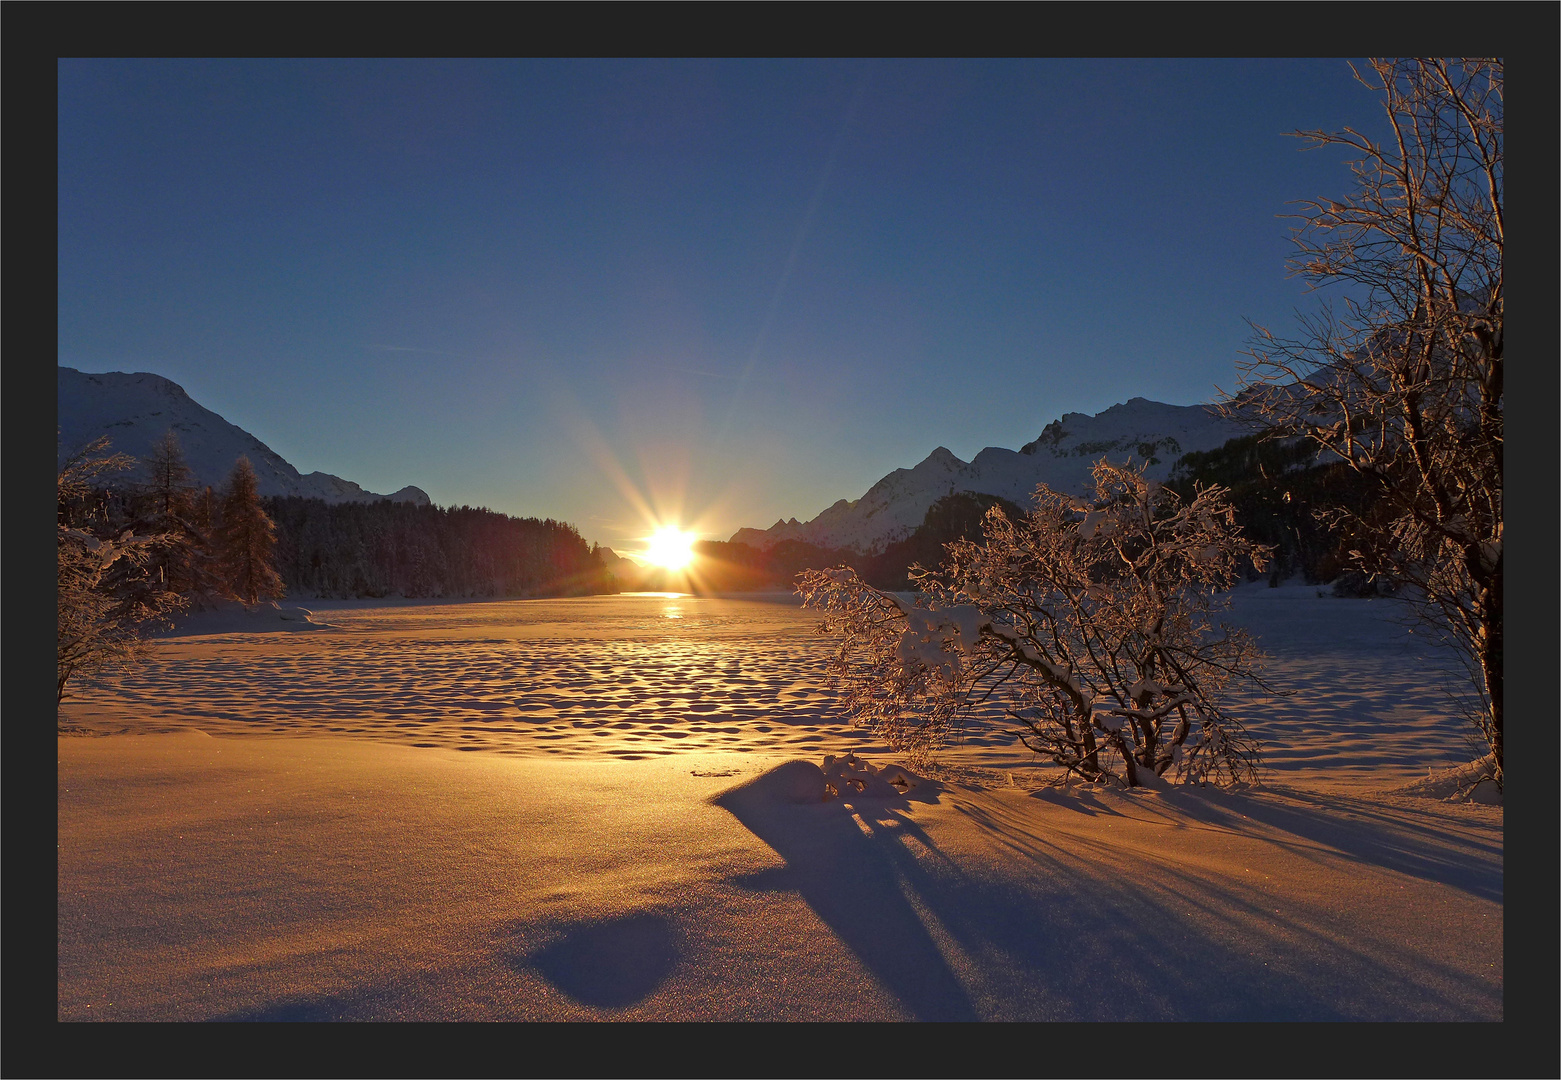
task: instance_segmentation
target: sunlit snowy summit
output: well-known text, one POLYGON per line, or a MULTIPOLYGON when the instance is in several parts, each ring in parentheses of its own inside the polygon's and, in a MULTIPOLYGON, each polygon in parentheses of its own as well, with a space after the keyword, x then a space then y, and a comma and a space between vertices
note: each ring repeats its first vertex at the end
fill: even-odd
POLYGON ((1184 454, 1215 449, 1231 439, 1250 432, 1238 422, 1223 418, 1206 405, 1176 406, 1136 397, 1093 415, 1068 413, 1047 425, 1036 439, 1017 451, 989 446, 966 463, 941 445, 913 468, 892 471, 856 500, 841 499, 809 521, 783 520, 765 530, 743 528, 730 539, 763 550, 785 540, 798 540, 827 548, 853 548, 870 555, 915 531, 935 501, 956 491, 998 495, 1026 508, 1037 483, 1082 495, 1091 491, 1090 469, 1099 458, 1148 464, 1147 475, 1164 480, 1184 454))
POLYGON ((317 471, 305 475, 254 436, 194 401, 179 385, 159 375, 143 372, 90 374, 59 365, 57 408, 59 435, 57 452, 61 461, 103 435, 111 437, 111 449, 143 460, 169 429, 177 435, 188 464, 200 485, 220 488, 227 480, 238 457, 247 455, 258 479, 260 495, 318 498, 330 504, 382 500, 429 505, 429 495, 411 484, 389 495, 376 494, 340 477, 317 471))

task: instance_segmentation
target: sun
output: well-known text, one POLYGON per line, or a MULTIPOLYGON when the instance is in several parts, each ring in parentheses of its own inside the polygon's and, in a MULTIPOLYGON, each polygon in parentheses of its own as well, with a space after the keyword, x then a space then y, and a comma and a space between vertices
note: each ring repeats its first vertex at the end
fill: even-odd
POLYGON ((661 527, 651 536, 644 557, 653 565, 669 570, 681 570, 689 564, 693 557, 692 545, 695 539, 695 535, 673 527, 661 527))

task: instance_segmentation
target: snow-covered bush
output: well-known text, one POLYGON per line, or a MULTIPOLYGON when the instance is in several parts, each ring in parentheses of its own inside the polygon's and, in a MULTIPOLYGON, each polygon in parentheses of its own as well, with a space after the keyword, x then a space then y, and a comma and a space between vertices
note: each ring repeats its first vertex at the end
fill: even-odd
POLYGON ((882 798, 892 799, 902 795, 921 784, 923 779, 903 766, 889 765, 878 767, 852 753, 841 755, 825 755, 822 769, 825 799, 882 798))
POLYGON ((93 520, 94 485, 104 475, 131 467, 133 460, 126 455, 110 454, 106 436, 67 460, 57 475, 57 700, 64 700, 70 683, 125 666, 143 657, 146 651, 145 630, 166 623, 169 616, 186 606, 181 595, 153 587, 146 569, 168 542, 166 535, 135 536, 128 530, 106 537, 95 535, 104 523, 93 520))
POLYGON ((926 760, 974 709, 998 700, 1029 749, 1085 779, 1139 786, 1173 778, 1195 783, 1253 778, 1259 748, 1222 703, 1233 679, 1257 679, 1261 655, 1247 634, 1216 622, 1220 592, 1242 580, 1245 563, 1262 569, 1268 549, 1241 536, 1224 488, 1202 488, 1185 504, 1172 490, 1145 478, 1142 468, 1102 461, 1093 470, 1097 498, 1088 503, 1039 486, 1033 508, 1015 520, 995 506, 986 516, 984 544, 966 540, 949 544, 940 569, 912 571, 920 592, 914 600, 868 587, 850 567, 807 571, 798 577, 804 604, 823 612, 821 632, 842 637, 828 671, 853 718, 917 760, 926 760))

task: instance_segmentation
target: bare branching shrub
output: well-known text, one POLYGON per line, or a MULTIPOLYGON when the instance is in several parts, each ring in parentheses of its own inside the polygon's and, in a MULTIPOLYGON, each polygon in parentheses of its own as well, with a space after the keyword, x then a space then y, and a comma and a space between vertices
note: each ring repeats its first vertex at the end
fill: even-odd
POLYGON ((155 586, 146 571, 169 538, 159 535, 137 537, 127 530, 116 536, 99 536, 103 524, 92 503, 100 481, 135 464, 128 455, 110 454, 106 436, 69 458, 57 473, 58 518, 57 609, 57 702, 67 696, 69 684, 125 668, 146 656, 146 630, 166 623, 169 616, 184 608, 184 598, 155 586))
POLYGON ((849 568, 804 571, 798 582, 805 604, 823 613, 822 633, 841 635, 828 671, 853 719, 923 761, 975 710, 998 701, 1029 749, 1083 779, 1135 786, 1173 779, 1194 783, 1254 780, 1259 748, 1223 704, 1232 680, 1258 678, 1261 655, 1245 632, 1217 623, 1221 592, 1242 580, 1246 565, 1263 566, 1268 549, 1243 538, 1223 488, 1200 489, 1188 503, 1131 464, 1119 466, 1103 460, 1094 467, 1096 497, 1091 504, 1040 486, 1032 509, 1014 520, 996 506, 986 516, 984 542, 955 541, 939 571, 912 570, 921 592, 915 599, 870 588, 849 568))
POLYGON ((1382 95, 1391 134, 1381 143, 1355 131, 1296 133, 1317 146, 1344 146, 1353 151, 1354 190, 1346 199, 1304 202, 1291 269, 1314 286, 1342 285, 1341 303, 1302 320, 1300 337, 1284 340, 1259 327, 1239 393, 1227 406, 1237 416, 1256 416, 1273 437, 1309 439, 1331 460, 1342 460, 1367 480, 1376 494, 1370 513, 1337 515, 1358 546, 1352 553, 1358 571, 1386 578, 1457 651, 1471 674, 1474 720, 1501 781, 1503 714, 1503 245, 1503 63, 1499 59, 1449 60, 1375 60, 1359 78, 1382 95))

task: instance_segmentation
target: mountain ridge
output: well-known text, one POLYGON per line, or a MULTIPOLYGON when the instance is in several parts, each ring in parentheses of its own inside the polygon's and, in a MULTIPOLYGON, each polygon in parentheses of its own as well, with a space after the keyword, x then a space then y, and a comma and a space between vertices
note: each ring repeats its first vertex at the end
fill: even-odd
POLYGON ((1148 476, 1164 481, 1184 454, 1212 450, 1248 429, 1205 405, 1178 406, 1135 397, 1095 414, 1070 412, 1046 425, 1038 437, 1017 450, 987 446, 966 463, 941 444, 913 467, 892 470, 855 500, 840 499, 808 521, 780 520, 768 529, 740 528, 729 541, 764 550, 785 540, 797 540, 826 548, 850 548, 872 555, 912 534, 937 499, 960 492, 997 496, 1026 507, 1037 484, 1082 495, 1091 492, 1090 469, 1102 456, 1119 463, 1130 457, 1147 465, 1148 476))
POLYGON ((199 485, 219 488, 225 483, 238 456, 247 456, 256 473, 260 495, 319 498, 330 504, 383 500, 431 505, 429 495, 412 484, 386 496, 371 492, 353 482, 318 470, 305 475, 253 435, 196 402, 182 387, 165 377, 147 372, 85 373, 67 366, 57 366, 57 464, 103 435, 111 437, 111 449, 144 460, 164 433, 171 430, 178 436, 187 461, 199 485))

